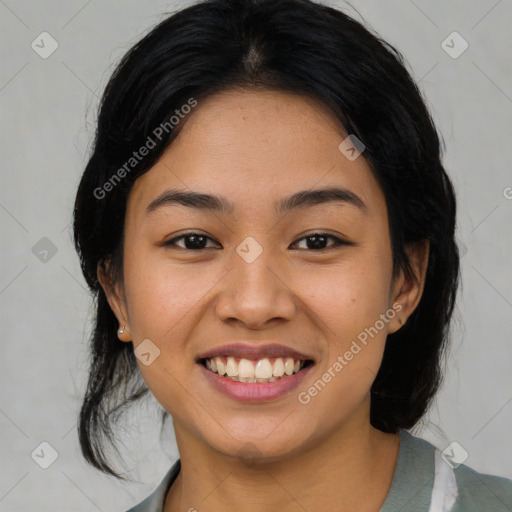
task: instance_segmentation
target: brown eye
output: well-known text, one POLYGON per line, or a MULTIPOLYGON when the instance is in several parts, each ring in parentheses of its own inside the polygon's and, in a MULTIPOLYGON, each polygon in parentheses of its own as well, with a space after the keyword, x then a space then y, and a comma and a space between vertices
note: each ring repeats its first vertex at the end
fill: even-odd
POLYGON ((310 249, 318 251, 333 248, 342 245, 353 245, 333 235, 328 234, 324 233, 314 233, 302 238, 294 243, 297 244, 305 239, 307 245, 306 249, 310 249), (329 239, 334 240, 334 243, 328 246, 326 244, 329 239))
POLYGON ((184 249, 193 250, 199 250, 207 248, 206 243, 210 240, 214 241, 209 237, 205 235, 198 233, 187 233, 166 242, 164 246, 176 246, 184 249), (184 245, 178 245, 176 242, 184 239, 184 245))
MULTIPOLYGON (((298 240, 294 245, 306 240, 306 247, 301 248, 301 250, 307 249, 317 251, 327 250, 342 245, 354 245, 333 235, 322 233, 314 233, 298 240), (327 245, 328 240, 332 240, 335 242, 327 245)), ((163 245, 168 246, 173 246, 188 250, 200 250, 213 247, 207 247, 208 240, 216 243, 212 238, 200 233, 192 232, 183 234, 168 241, 163 245), (183 240, 182 245, 176 243, 183 240)))

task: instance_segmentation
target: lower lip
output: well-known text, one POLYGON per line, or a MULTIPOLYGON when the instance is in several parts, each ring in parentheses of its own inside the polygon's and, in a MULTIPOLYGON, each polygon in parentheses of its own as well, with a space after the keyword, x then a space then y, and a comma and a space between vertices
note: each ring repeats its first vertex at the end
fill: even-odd
POLYGON ((233 381, 209 370, 199 363, 200 370, 212 385, 219 391, 231 398, 239 401, 248 402, 266 402, 273 401, 282 397, 297 387, 300 383, 308 374, 314 365, 307 366, 297 373, 291 376, 283 377, 277 381, 266 383, 245 383, 233 381))

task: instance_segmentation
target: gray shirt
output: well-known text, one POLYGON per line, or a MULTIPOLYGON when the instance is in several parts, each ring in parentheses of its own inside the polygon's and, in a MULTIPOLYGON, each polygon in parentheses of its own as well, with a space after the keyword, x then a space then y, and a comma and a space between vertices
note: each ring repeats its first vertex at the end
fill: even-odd
MULTIPOLYGON (((512 512, 512 480, 490 475, 479 473, 462 464, 454 468, 441 458, 441 453, 429 442, 413 436, 403 429, 400 432, 400 447, 391 486, 379 512, 512 512)), ((163 512, 163 507, 168 490, 178 475, 181 467, 180 459, 170 469, 154 492, 143 501, 126 512, 163 512)))

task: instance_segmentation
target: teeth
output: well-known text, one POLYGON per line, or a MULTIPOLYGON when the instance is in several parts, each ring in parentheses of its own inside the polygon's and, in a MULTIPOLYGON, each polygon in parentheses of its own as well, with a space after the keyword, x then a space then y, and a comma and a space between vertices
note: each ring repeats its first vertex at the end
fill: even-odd
POLYGON ((284 366, 284 370, 287 376, 288 375, 289 376, 293 374, 294 368, 294 362, 293 358, 287 358, 285 363, 284 366))
POLYGON ((259 360, 256 365, 255 370, 255 377, 258 379, 268 379, 272 377, 273 373, 272 365, 269 360, 265 358, 266 359, 259 360))
POLYGON ((218 374, 222 376, 226 374, 226 369, 225 365, 220 357, 216 357, 214 360, 216 364, 218 374))
POLYGON ((217 357, 205 360, 205 365, 209 370, 222 376, 226 376, 232 380, 247 383, 254 383, 258 382, 263 383, 273 382, 287 376, 290 376, 300 371, 304 365, 305 361, 299 360, 295 361, 292 357, 286 358, 275 358, 273 365, 269 358, 263 358, 257 361, 242 358, 237 361, 234 357, 230 356, 226 358, 222 357, 217 357))
MULTIPOLYGON (((238 374, 240 378, 254 378, 255 376, 255 368, 252 362, 246 359, 241 359, 239 364, 238 367, 238 374)), ((261 377, 260 375, 256 375, 257 377, 261 377)))
POLYGON ((282 359, 281 358, 277 358, 274 363, 273 368, 273 373, 274 377, 280 377, 284 375, 284 364, 282 359))
POLYGON ((235 361, 233 357, 228 357, 227 359, 226 372, 229 377, 239 376, 238 375, 238 366, 235 361))

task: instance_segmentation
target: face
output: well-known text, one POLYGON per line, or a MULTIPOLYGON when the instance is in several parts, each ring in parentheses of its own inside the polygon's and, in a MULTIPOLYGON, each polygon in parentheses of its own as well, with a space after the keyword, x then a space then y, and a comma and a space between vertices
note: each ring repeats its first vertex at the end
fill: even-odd
POLYGON ((347 427, 369 425, 369 391, 380 365, 387 335, 397 330, 418 303, 422 288, 400 275, 393 279, 391 246, 385 198, 364 156, 349 159, 338 147, 348 135, 325 107, 311 99, 277 92, 223 92, 199 103, 184 125, 182 131, 153 168, 136 180, 128 198, 125 226, 123 284, 112 287, 100 276, 115 314, 125 331, 120 340, 133 342, 142 376, 158 401, 172 415, 177 436, 187 436, 220 453, 236 456, 252 445, 263 458, 278 459, 312 447, 347 427), (178 199, 175 191, 215 196, 219 201, 178 199))

